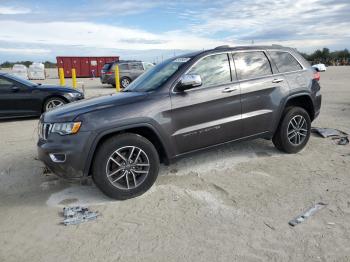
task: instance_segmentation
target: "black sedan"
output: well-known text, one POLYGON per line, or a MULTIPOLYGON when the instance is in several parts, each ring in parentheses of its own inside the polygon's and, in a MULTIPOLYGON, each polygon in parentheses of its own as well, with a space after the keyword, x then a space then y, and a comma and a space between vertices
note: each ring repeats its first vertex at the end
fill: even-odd
POLYGON ((38 84, 6 73, 0 73, 0 119, 22 117, 39 116, 44 112, 65 104, 71 102, 83 99, 84 95, 83 93, 74 89, 66 87, 45 85, 38 84))

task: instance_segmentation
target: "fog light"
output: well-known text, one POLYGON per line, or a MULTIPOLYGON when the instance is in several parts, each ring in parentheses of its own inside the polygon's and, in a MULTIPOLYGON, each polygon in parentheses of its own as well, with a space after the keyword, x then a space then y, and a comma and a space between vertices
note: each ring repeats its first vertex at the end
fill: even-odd
POLYGON ((56 154, 50 153, 49 155, 52 161, 56 163, 60 163, 65 162, 66 158, 66 155, 64 154, 56 154))

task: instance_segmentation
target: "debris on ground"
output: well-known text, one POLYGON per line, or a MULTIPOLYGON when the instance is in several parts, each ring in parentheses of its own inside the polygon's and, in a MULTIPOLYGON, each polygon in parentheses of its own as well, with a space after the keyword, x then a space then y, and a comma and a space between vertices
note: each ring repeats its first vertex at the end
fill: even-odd
POLYGON ((263 223, 269 228, 273 230, 276 230, 274 227, 265 222, 263 223))
POLYGON ((348 134, 342 131, 337 129, 327 128, 323 128, 313 127, 311 130, 311 132, 319 134, 321 137, 325 138, 332 137, 333 140, 338 140, 335 142, 339 145, 346 145, 349 143, 348 134))
POLYGON ((65 225, 75 225, 88 221, 92 220, 96 220, 99 215, 98 212, 89 211, 89 209, 85 207, 77 206, 75 207, 64 207, 63 210, 63 214, 64 218, 63 223, 65 225))
POLYGON ((293 226, 293 227, 301 223, 314 214, 318 211, 324 208, 327 204, 320 202, 314 205, 314 206, 310 208, 306 211, 290 221, 289 220, 289 225, 293 226))
POLYGON ((348 137, 344 136, 346 137, 342 137, 338 139, 339 138, 334 138, 332 139, 337 139, 338 140, 337 143, 339 145, 345 145, 349 144, 349 140, 348 137))
POLYGON ((172 196, 172 200, 174 201, 178 201, 180 199, 179 195, 178 195, 175 193, 173 193, 172 196))
POLYGON ((333 136, 338 136, 342 137, 344 136, 348 136, 348 134, 344 132, 337 129, 328 128, 324 128, 312 127, 310 132, 317 133, 320 135, 325 138, 333 136))

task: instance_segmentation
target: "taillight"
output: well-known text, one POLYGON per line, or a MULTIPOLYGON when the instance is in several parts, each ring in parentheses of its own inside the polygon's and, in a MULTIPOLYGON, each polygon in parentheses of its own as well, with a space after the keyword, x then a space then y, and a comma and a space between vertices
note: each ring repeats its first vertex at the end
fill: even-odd
POLYGON ((107 71, 109 72, 105 72, 105 75, 112 75, 114 73, 111 71, 107 71))
POLYGON ((313 75, 313 79, 317 81, 321 80, 320 79, 320 72, 316 71, 314 71, 313 75))

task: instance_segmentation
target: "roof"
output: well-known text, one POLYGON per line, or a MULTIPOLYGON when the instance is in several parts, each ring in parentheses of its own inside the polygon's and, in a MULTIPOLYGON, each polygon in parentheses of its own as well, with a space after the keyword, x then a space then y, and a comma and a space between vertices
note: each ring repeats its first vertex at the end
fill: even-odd
POLYGON ((293 48, 288 47, 280 46, 282 45, 278 45, 272 44, 274 45, 259 45, 241 46, 230 46, 226 45, 222 46, 219 46, 211 50, 243 50, 260 49, 287 49, 289 50, 293 48))
POLYGON ((269 45, 262 46, 264 45, 239 46, 236 46, 222 45, 224 46, 219 46, 214 48, 195 52, 187 53, 174 57, 175 58, 181 58, 186 57, 191 58, 198 55, 203 54, 205 54, 217 51, 229 51, 248 50, 255 50, 259 49, 266 50, 273 49, 290 50, 294 50, 293 48, 281 46, 281 45, 269 45))

